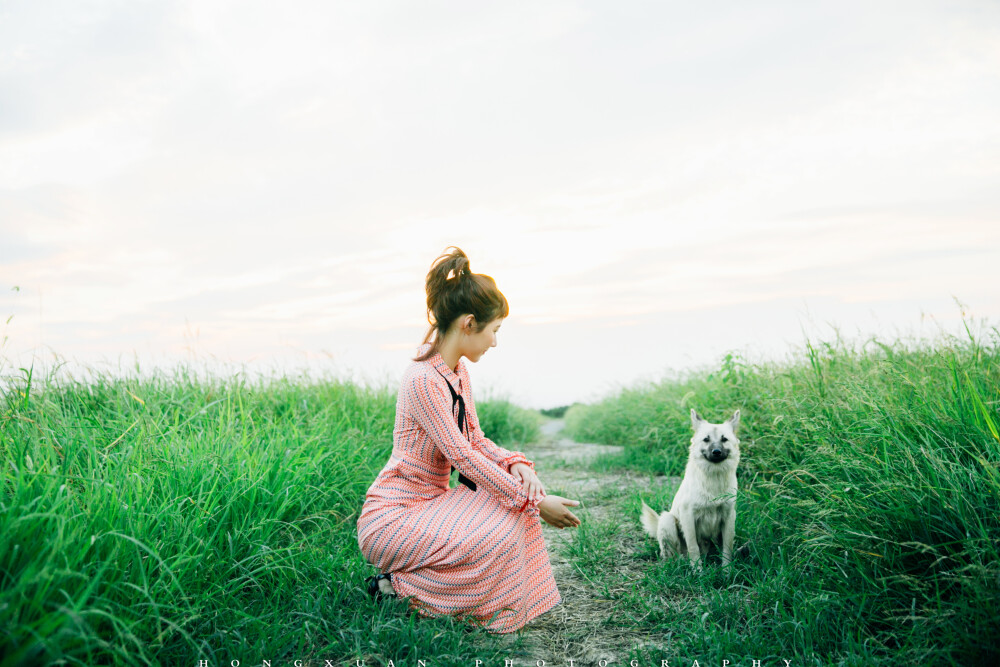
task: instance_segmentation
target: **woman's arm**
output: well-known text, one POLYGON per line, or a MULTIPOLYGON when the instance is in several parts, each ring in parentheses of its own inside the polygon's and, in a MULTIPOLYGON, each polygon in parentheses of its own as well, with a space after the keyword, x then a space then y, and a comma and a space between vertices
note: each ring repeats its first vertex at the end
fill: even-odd
POLYGON ((469 439, 472 445, 481 451, 486 457, 505 470, 510 471, 512 466, 517 463, 523 463, 534 469, 534 464, 521 452, 508 450, 496 444, 485 435, 480 426, 472 395, 471 384, 467 371, 463 370, 461 377, 463 387, 467 388, 465 399, 467 409, 469 425, 469 439))
POLYGON ((541 502, 545 497, 546 493, 544 487, 534 471, 534 464, 521 452, 513 452, 498 445, 486 437, 479 424, 478 417, 472 397, 471 383, 464 368, 461 375, 466 401, 469 426, 470 441, 473 447, 482 451, 484 455, 503 469, 511 473, 522 485, 523 491, 535 502, 541 502))
POLYGON ((505 470, 510 471, 511 466, 517 463, 523 463, 534 469, 534 464, 521 451, 511 451, 496 444, 486 436, 480 427, 473 403, 469 400, 469 420, 470 440, 471 444, 482 452, 491 461, 505 470))
POLYGON ((537 500, 533 503, 522 488, 520 483, 507 471, 499 467, 482 452, 476 449, 460 430, 452 412, 452 399, 445 389, 425 375, 417 373, 411 376, 402 387, 413 417, 445 456, 459 471, 476 484, 477 488, 488 492, 497 497, 504 506, 514 509, 537 513, 537 500))

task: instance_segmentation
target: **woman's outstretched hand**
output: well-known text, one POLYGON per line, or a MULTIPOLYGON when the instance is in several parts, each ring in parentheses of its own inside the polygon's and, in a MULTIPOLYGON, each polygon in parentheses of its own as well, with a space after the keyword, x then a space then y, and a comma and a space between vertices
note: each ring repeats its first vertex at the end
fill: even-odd
POLYGON ((531 467, 523 463, 515 463, 510 468, 511 474, 523 484, 523 489, 528 498, 533 502, 539 500, 545 492, 544 488, 534 471, 531 467))
POLYGON ((567 499, 559 496, 552 495, 548 495, 537 505, 542 519, 547 523, 552 526, 562 529, 566 527, 576 527, 580 525, 580 520, 567 508, 570 506, 575 507, 579 505, 579 501, 567 499))

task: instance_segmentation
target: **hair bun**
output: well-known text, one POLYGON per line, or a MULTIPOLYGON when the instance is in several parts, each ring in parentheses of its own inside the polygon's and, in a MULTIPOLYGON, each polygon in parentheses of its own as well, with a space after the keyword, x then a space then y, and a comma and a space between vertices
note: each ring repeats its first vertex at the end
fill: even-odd
POLYGON ((466 278, 471 276, 470 262, 468 256, 459 248, 454 246, 446 249, 446 254, 439 258, 441 268, 445 270, 446 281, 466 278))

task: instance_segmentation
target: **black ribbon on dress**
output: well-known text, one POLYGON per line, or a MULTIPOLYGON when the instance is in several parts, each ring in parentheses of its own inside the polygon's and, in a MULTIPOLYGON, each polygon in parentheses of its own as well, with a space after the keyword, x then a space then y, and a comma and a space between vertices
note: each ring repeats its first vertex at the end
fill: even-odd
MULTIPOLYGON (((462 396, 456 392, 451 383, 445 378, 453 399, 453 404, 452 409, 454 414, 454 407, 457 402, 458 408, 458 413, 457 420, 460 430, 468 437, 468 428, 464 400, 462 396)), ((473 491, 476 491, 477 487, 475 483, 460 472, 458 481, 473 491)), ((454 465, 450 469, 455 470, 454 465)))

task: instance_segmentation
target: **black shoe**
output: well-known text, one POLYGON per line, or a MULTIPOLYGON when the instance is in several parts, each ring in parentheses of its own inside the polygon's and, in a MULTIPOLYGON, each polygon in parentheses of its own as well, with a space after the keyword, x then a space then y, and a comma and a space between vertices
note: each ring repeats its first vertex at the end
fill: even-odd
POLYGON ((391 583, 391 577, 389 573, 382 573, 375 576, 369 577, 365 580, 368 594, 378 602, 382 600, 383 597, 395 597, 395 595, 388 596, 382 593, 379 586, 379 581, 384 579, 391 583))

